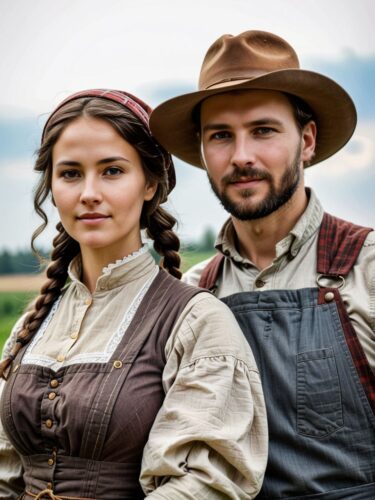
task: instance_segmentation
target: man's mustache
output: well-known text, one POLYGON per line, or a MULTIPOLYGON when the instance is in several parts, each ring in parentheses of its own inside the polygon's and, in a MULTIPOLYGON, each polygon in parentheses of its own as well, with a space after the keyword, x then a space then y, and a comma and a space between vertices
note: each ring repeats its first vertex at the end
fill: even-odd
POLYGON ((269 172, 252 166, 247 167, 240 169, 236 168, 232 173, 227 175, 222 178, 222 184, 225 185, 242 181, 245 179, 258 180, 271 180, 272 176, 269 172))

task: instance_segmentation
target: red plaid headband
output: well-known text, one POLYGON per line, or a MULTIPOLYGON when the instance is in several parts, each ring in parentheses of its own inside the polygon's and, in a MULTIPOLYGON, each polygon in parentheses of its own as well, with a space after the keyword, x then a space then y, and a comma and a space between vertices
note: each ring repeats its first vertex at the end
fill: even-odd
POLYGON ((94 89, 80 91, 69 96, 60 103, 51 114, 44 126, 42 134, 42 142, 43 140, 47 126, 52 116, 62 107, 67 103, 74 100, 85 97, 96 97, 118 102, 136 115, 146 126, 149 130, 149 116, 152 110, 147 104, 132 94, 116 90, 94 89))
MULTIPOLYGON (((149 121, 149 117, 152 111, 152 110, 147 104, 137 97, 127 92, 117 90, 95 89, 90 89, 88 90, 80 91, 69 96, 60 103, 51 114, 44 125, 41 142, 43 142, 46 130, 51 117, 62 107, 67 103, 74 100, 85 97, 94 97, 101 98, 116 102, 122 105, 133 113, 146 127, 150 132, 149 121)), ((174 166, 170 155, 165 150, 161 149, 160 152, 164 156, 168 175, 169 186, 168 193, 174 188, 176 181, 174 166)), ((160 149, 160 148, 155 141, 155 145, 160 149)))

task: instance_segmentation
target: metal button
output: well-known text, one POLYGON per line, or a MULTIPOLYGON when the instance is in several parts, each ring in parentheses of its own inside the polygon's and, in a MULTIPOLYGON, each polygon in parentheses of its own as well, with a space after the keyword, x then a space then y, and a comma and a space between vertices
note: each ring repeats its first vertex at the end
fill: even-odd
POLYGON ((20 365, 18 364, 16 364, 13 369, 13 372, 16 372, 18 369, 20 365))
POLYGON ((56 357, 58 358, 56 358, 58 362, 63 362, 65 358, 65 356, 61 354, 56 357))
POLYGON ((258 288, 260 288, 264 286, 265 284, 265 282, 263 280, 259 279, 258 278, 255 282, 255 286, 258 288))
POLYGON ((113 362, 113 363, 114 368, 118 368, 117 369, 122 367, 123 364, 121 360, 117 360, 113 362))
POLYGON ((54 464, 54 460, 53 458, 49 458, 47 462, 49 466, 55 465, 54 464))
POLYGON ((51 419, 47 419, 45 423, 46 427, 48 428, 52 428, 53 424, 53 421, 51 419))
POLYGON ((48 395, 48 399, 50 400, 54 400, 57 394, 54 392, 50 392, 48 395))
POLYGON ((333 292, 327 292, 324 297, 326 302, 331 302, 335 297, 333 292))
POLYGON ((74 332, 70 335, 71 339, 72 339, 74 340, 78 338, 78 332, 74 332))
POLYGON ((59 383, 58 380, 54 379, 53 378, 50 382, 50 386, 53 388, 54 388, 58 387, 59 383))

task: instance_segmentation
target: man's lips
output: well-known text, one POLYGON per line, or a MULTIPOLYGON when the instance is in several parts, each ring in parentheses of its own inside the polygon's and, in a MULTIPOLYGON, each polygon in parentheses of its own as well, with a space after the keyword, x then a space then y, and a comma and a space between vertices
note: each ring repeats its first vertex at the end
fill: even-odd
POLYGON ((259 183, 265 180, 264 178, 258 177, 246 177, 244 178, 237 178, 232 180, 228 182, 229 185, 233 185, 235 187, 244 188, 254 186, 259 183))

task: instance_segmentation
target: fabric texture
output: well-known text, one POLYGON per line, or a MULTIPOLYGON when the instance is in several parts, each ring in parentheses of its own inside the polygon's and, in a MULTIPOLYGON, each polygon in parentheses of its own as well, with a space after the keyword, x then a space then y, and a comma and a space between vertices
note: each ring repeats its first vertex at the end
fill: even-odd
MULTIPOLYGON (((351 298, 356 305, 357 296, 347 294, 348 285, 360 284, 360 298, 368 306, 375 299, 372 286, 374 274, 369 274, 363 260, 373 269, 375 246, 367 247, 373 232, 322 213, 321 207, 311 194, 308 208, 291 233, 301 236, 299 242, 289 240, 289 258, 284 266, 293 265, 304 249, 297 244, 304 240, 306 246, 316 231, 316 242, 303 257, 308 260, 310 251, 315 250, 314 268, 315 283, 311 283, 308 273, 300 275, 301 286, 295 286, 296 277, 274 289, 267 284, 266 273, 255 279, 254 290, 239 289, 221 298, 233 311, 253 351, 260 370, 268 413, 270 440, 269 458, 264 483, 258 497, 266 499, 319 498, 332 499, 372 498, 375 490, 375 418, 373 405, 374 377, 356 333, 351 298), (320 224, 310 224, 319 211, 320 224)), ((211 260, 212 272, 206 269, 200 276, 213 283, 215 270, 224 273, 228 261, 240 262, 227 247, 222 255, 211 260)), ((271 266, 283 271, 283 263, 277 261, 283 241, 277 245, 279 253, 271 266)), ((369 317, 373 310, 369 307, 362 311, 369 317)), ((223 273, 217 281, 219 294, 223 273)), ((372 322, 367 322, 371 333, 372 322)), ((306 264, 312 266, 312 258, 306 264)))
MULTIPOLYGON (((315 287, 317 283, 317 246, 320 226, 323 218, 324 209, 313 191, 308 188, 309 202, 307 208, 290 233, 276 245, 276 256, 272 264, 260 272, 253 263, 239 254, 235 244, 236 239, 233 226, 230 219, 225 223, 216 241, 216 249, 225 256, 223 264, 222 273, 216 283, 215 293, 216 297, 224 297, 242 291, 264 291, 278 289, 298 289, 306 287, 315 287)), ((345 279, 345 286, 339 290, 350 319, 355 328, 356 334, 372 370, 375 374, 375 230, 368 234, 354 266, 345 279)), ((202 273, 211 259, 207 259, 191 268, 181 279, 187 283, 194 285, 198 285, 202 273)), ((321 284, 327 286, 337 286, 337 280, 326 277, 321 284)))
MULTIPOLYGON (((190 300, 177 318, 164 347, 156 341, 157 358, 163 360, 160 397, 165 401, 150 434, 143 458, 141 483, 150 498, 177 498, 185 491, 200 491, 201 498, 214 499, 225 493, 226 498, 253 498, 260 488, 267 459, 267 430, 265 410, 259 375, 252 355, 232 314, 226 306, 206 292, 201 292, 190 300), (218 436, 223 436, 220 444, 214 443, 218 436), (161 442, 165 453, 161 453, 161 442)), ((105 268, 92 296, 79 280, 80 262, 75 259, 70 269, 71 283, 64 292, 57 306, 41 329, 42 333, 34 344, 29 343, 21 362, 16 361, 15 368, 26 396, 34 385, 28 380, 36 375, 45 387, 41 414, 43 431, 38 444, 39 458, 32 457, 32 462, 40 460, 41 479, 32 492, 44 490, 48 484, 46 463, 52 459, 56 492, 79 496, 76 491, 58 489, 59 479, 71 468, 73 481, 75 470, 89 472, 79 451, 73 463, 69 457, 74 455, 72 448, 77 447, 78 438, 70 440, 74 428, 80 429, 79 414, 69 409, 69 400, 84 412, 91 406, 93 396, 89 379, 94 380, 115 371, 114 363, 124 366, 128 357, 116 359, 122 342, 133 331, 131 325, 145 299, 152 290, 157 268, 148 252, 141 252, 105 268), (64 374, 69 374, 70 384, 59 396, 53 396, 60 391, 47 385, 64 374), (60 446, 54 453, 52 442, 57 439, 60 446), (86 390, 80 390, 80 377, 85 386, 86 390), (55 420, 65 425, 56 427, 55 420), (45 425, 49 417, 52 427, 45 425)), ((116 432, 111 432, 96 460, 90 460, 90 474, 100 486, 100 477, 107 478, 106 495, 98 498, 125 498, 118 489, 114 492, 110 478, 125 473, 120 464, 111 466, 113 456, 108 450, 117 450, 120 458, 123 438, 137 433, 133 430, 142 426, 147 406, 144 397, 135 414, 132 431, 120 406, 114 406, 111 417, 116 432)), ((13 444, 1 434, 1 445, 13 476, 19 480, 20 461, 15 459, 13 444)), ((8 478, 0 471, 0 498, 17 498, 18 489, 13 489, 11 497, 6 489, 8 478)), ((22 438, 18 446, 24 466, 31 456, 22 438)), ((96 498, 89 487, 83 497, 96 498)), ((82 474, 76 481, 77 489, 82 487, 82 474)), ((81 451, 86 454, 83 431, 81 451)), ((5 349, 14 342, 15 330, 5 349)), ((135 406, 132 402, 128 408, 131 414, 135 406)))

